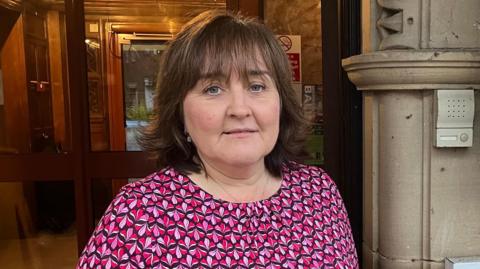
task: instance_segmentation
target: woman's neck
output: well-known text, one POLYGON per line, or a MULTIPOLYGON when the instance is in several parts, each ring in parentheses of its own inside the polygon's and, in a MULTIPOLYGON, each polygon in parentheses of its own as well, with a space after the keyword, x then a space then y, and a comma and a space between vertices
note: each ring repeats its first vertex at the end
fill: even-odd
POLYGON ((265 199, 273 195, 280 186, 281 181, 274 178, 267 170, 263 162, 247 167, 235 167, 227 169, 223 166, 214 165, 206 161, 202 161, 204 170, 201 173, 192 175, 195 182, 203 189, 214 197, 231 202, 251 202, 265 199))

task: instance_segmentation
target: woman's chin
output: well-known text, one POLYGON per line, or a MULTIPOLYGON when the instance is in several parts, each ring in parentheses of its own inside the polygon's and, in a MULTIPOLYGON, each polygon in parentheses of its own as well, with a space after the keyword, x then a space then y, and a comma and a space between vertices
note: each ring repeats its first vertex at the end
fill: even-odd
POLYGON ((224 158, 220 158, 219 161, 229 166, 233 166, 237 167, 244 168, 251 166, 255 166, 264 162, 264 157, 265 156, 256 154, 256 155, 250 154, 252 155, 244 154, 237 154, 233 156, 225 156, 224 158))

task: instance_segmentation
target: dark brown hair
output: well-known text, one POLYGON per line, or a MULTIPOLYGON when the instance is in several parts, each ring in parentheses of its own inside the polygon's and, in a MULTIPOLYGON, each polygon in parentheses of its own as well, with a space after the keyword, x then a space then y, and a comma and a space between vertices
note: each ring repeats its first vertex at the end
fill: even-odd
POLYGON ((143 130, 139 141, 144 150, 153 154, 159 167, 172 166, 186 173, 200 171, 201 167, 197 154, 195 146, 187 141, 184 129, 183 118, 183 101, 187 93, 205 73, 224 75, 229 77, 234 69, 243 80, 248 76, 246 67, 258 64, 257 57, 262 57, 266 66, 279 92, 281 103, 280 125, 279 136, 274 148, 265 158, 266 169, 273 175, 280 176, 282 164, 289 160, 299 160, 304 157, 305 121, 291 85, 291 71, 289 62, 286 55, 273 34, 267 27, 253 19, 236 14, 231 14, 224 11, 208 11, 199 15, 186 24, 170 43, 167 49, 162 56, 161 66, 157 81, 154 117, 148 127, 143 130))

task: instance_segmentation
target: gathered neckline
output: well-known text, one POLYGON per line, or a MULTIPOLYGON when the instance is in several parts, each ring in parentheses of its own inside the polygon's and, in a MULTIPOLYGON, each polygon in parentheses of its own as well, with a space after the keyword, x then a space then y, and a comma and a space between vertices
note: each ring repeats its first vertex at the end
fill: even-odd
MULTIPOLYGON (((202 194, 209 200, 213 201, 217 204, 225 206, 238 207, 242 208, 244 207, 248 207, 261 206, 259 207, 267 206, 273 203, 280 201, 282 195, 288 188, 288 182, 287 173, 282 172, 281 179, 281 184, 277 191, 269 197, 261 200, 246 202, 233 202, 216 197, 212 194, 208 192, 198 185, 190 176, 185 173, 181 172, 171 166, 170 169, 174 170, 176 174, 181 175, 187 181, 186 183, 192 186, 194 190, 194 192, 198 192, 202 194)), ((281 169, 284 170, 284 167, 281 169)))

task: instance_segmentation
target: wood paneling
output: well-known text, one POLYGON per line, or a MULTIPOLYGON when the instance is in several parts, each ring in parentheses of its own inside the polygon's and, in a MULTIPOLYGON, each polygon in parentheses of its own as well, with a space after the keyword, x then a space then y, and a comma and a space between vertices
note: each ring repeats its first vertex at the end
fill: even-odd
POLYGON ((28 104, 26 68, 23 25, 23 16, 20 16, 17 20, 2 48, 1 53, 1 61, 3 77, 4 100, 5 104, 4 107, 6 143, 7 147, 15 149, 20 152, 26 152, 30 151, 30 136, 29 115, 28 104))
POLYGON ((71 180, 73 176, 72 169, 72 156, 68 154, 38 153, 36 154, 24 154, 4 155, 0 154, 0 182, 5 181, 36 181, 43 180, 48 181, 67 180, 71 180))
MULTIPOLYGON (((125 136, 124 109, 124 101, 122 73, 122 65, 121 58, 117 56, 121 55, 120 34, 111 33, 107 33, 107 40, 111 40, 110 45, 111 53, 107 53, 107 73, 108 95, 109 108, 108 110, 109 114, 110 132, 110 150, 120 150, 124 151, 126 140, 125 136)), ((107 25, 108 30, 109 25, 107 25)))
POLYGON ((89 106, 90 128, 90 142, 92 151, 103 151, 110 150, 108 111, 108 99, 107 88, 104 61, 105 53, 107 53, 105 43, 103 40, 103 36, 104 30, 101 21, 97 19, 90 19, 85 22, 86 30, 86 37, 89 41, 86 49, 87 57, 88 84, 89 106))
POLYGON ((143 152, 95 152, 88 155, 88 162, 91 173, 92 179, 104 179, 119 178, 123 179, 144 177, 156 170, 155 161, 148 159, 148 154, 143 152))
POLYGON ((47 28, 45 16, 45 12, 34 10, 30 10, 26 12, 25 12, 24 16, 25 22, 25 33, 30 36, 41 40, 46 40, 47 38, 47 28))
POLYGON ((178 23, 170 22, 159 22, 157 23, 120 23, 111 25, 111 31, 118 33, 139 33, 170 34, 170 38, 172 37, 171 34, 178 32, 182 26, 178 23))
POLYGON ((109 140, 109 135, 107 123, 104 117, 98 117, 90 116, 90 132, 91 150, 94 151, 105 151, 110 149, 110 146, 108 142, 109 140))
POLYGON ((52 152, 56 151, 57 146, 55 145, 52 109, 52 96, 50 78, 49 57, 45 11, 36 8, 32 6, 28 6, 23 14, 25 34, 24 38, 25 48, 25 58, 27 69, 27 81, 28 103, 31 136, 30 140, 31 146, 30 151, 35 152, 49 151, 52 152))
MULTIPOLYGON (((141 0, 137 1, 123 0, 90 0, 84 2, 85 15, 99 15, 114 16, 118 15, 141 16, 166 16, 170 17, 183 16, 188 13, 197 14, 206 9, 217 9, 215 8, 225 9, 225 0, 171 0, 141 0)), ((38 3, 51 9, 64 10, 64 0, 42 0, 38 3)))
MULTIPOLYGON (((1 105, 0 106, 0 153, 8 153, 3 151, 7 151, 6 144, 6 139, 5 124, 5 120, 4 122, 5 116, 4 108, 3 104, 1 105)), ((1 59, 0 62, 1 64, 1 59)))
POLYGON ((226 8, 229 10, 235 11, 248 16, 260 18, 258 19, 263 20, 264 16, 263 8, 264 6, 263 0, 226 0, 226 8))
POLYGON ((61 32, 59 12, 55 11, 49 11, 47 14, 48 39, 50 70, 51 77, 50 75, 52 99, 53 125, 54 129, 55 143, 63 148, 69 148, 68 136, 66 134, 66 122, 69 118, 65 113, 65 93, 68 93, 67 84, 63 82, 64 73, 66 69, 63 65, 62 56, 61 32))
POLYGON ((0 6, 11 10, 20 11, 22 10, 22 0, 0 0, 0 6))
POLYGON ((1 6, 0 7, 0 16, 1 20, 0 29, 0 48, 8 36, 10 32, 10 31, 17 20, 20 14, 21 13, 14 10, 7 9, 1 6))
POLYGON ((31 140, 34 151, 41 151, 47 147, 46 143, 51 150, 57 150, 54 139, 55 135, 54 129, 56 124, 58 128, 59 143, 63 143, 66 137, 65 132, 65 120, 69 118, 65 116, 65 101, 63 93, 64 85, 63 80, 66 70, 63 63, 64 61, 62 51, 66 51, 62 48, 58 18, 58 14, 54 20, 50 20, 52 31, 51 35, 48 35, 46 17, 46 13, 30 5, 28 5, 22 17, 25 26, 23 39, 24 49, 17 48, 17 53, 25 53, 24 60, 26 64, 26 76, 27 86, 24 88, 28 95, 28 108, 22 109, 29 113, 31 140), (52 85, 50 75, 52 74, 54 80, 52 85), (48 49, 51 42, 52 48, 48 49), (52 114, 52 110, 56 111, 52 114))

